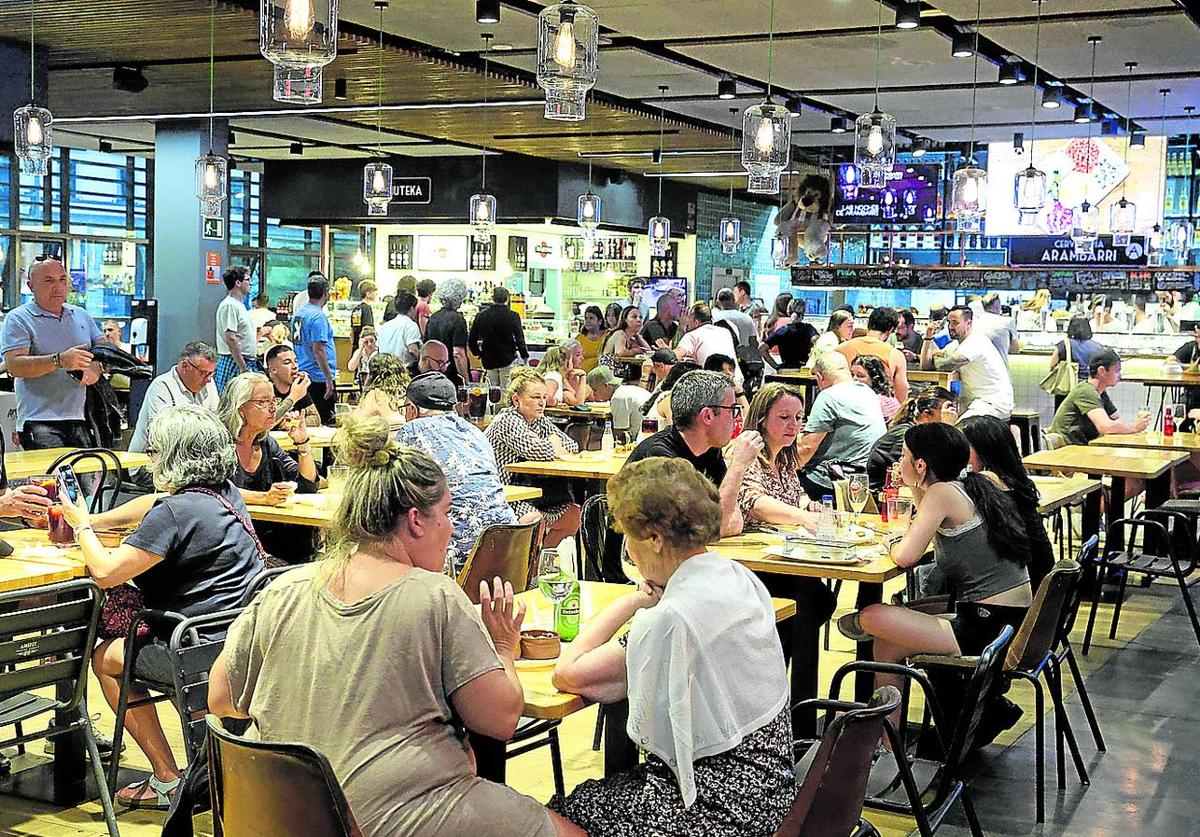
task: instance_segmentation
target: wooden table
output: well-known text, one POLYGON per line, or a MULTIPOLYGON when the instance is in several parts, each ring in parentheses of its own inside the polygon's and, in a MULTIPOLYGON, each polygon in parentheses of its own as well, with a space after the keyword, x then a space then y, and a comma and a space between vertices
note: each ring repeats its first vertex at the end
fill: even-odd
MULTIPOLYGON (((1042 450, 1026 456, 1023 461, 1028 469, 1068 473, 1081 473, 1097 476, 1108 476, 1112 479, 1111 506, 1108 515, 1109 522, 1125 515, 1125 479, 1141 479, 1146 481, 1146 508, 1154 508, 1169 499, 1171 472, 1175 465, 1188 460, 1189 455, 1182 451, 1138 449, 1092 445, 1070 445, 1054 450, 1042 450)), ((1087 538, 1092 532, 1085 531, 1082 537, 1087 538)))
POLYGON ((1200 372, 1190 372, 1186 371, 1170 372, 1163 368, 1142 372, 1122 373, 1122 380, 1139 383, 1147 388, 1145 404, 1149 405, 1151 400, 1151 388, 1157 387, 1162 388, 1159 409, 1160 417, 1169 392, 1174 403, 1181 400, 1180 395, 1183 388, 1188 387, 1200 387, 1200 372))
MULTIPOLYGON (((23 479, 37 475, 47 474, 52 464, 60 457, 78 449, 66 447, 57 447, 38 450, 26 450, 10 451, 5 454, 4 463, 9 479, 23 479)), ((115 451, 119 461, 126 470, 147 465, 150 460, 145 453, 131 453, 127 451, 115 451)), ((87 473, 99 471, 100 465, 97 459, 88 457, 72 467, 79 473, 87 473)))
POLYGON ((559 418, 570 418, 584 420, 601 420, 611 418, 611 405, 607 402, 586 402, 585 410, 563 405, 558 405, 551 407, 547 407, 545 411, 546 415, 559 418))
MULTIPOLYGON (((587 707, 592 702, 580 696, 561 692, 554 687, 551 680, 556 660, 517 662, 517 672, 525 694, 524 716, 540 719, 562 719, 587 707)), ((632 766, 636 761, 636 747, 628 740, 625 721, 619 717, 627 712, 627 701, 601 707, 606 713, 605 771, 608 776, 632 766)), ((582 581, 580 593, 580 621, 582 627, 617 599, 633 591, 630 585, 582 581)), ((470 735, 476 756, 478 775, 493 781, 505 782, 504 743, 473 734, 470 735)), ((518 594, 518 599, 527 602, 526 625, 548 626, 552 619, 552 605, 537 589, 518 594)), ((773 599, 776 621, 782 621, 796 615, 796 603, 787 599, 773 599)))
POLYGON ((625 463, 629 453, 606 453, 594 451, 567 455, 552 461, 526 461, 504 466, 509 473, 596 480, 607 480, 616 474, 625 463))
MULTIPOLYGON (((330 426, 308 427, 310 443, 315 450, 332 447, 337 428, 330 426)), ((291 450, 295 448, 295 444, 286 431, 270 431, 270 434, 283 450, 291 450)))
MULTIPOLYGON (((342 494, 325 489, 315 494, 296 494, 285 503, 276 506, 248 504, 247 508, 252 519, 259 521, 308 526, 327 527, 333 523, 342 494)), ((506 502, 513 503, 524 500, 536 499, 542 496, 542 490, 536 487, 505 485, 504 492, 506 502)))
MULTIPOLYGON (((868 605, 881 602, 884 582, 905 574, 883 550, 882 537, 888 531, 878 516, 865 515, 864 520, 880 534, 863 549, 878 550, 866 562, 856 565, 839 565, 807 563, 775 557, 765 553, 763 548, 784 543, 784 538, 779 535, 753 531, 722 539, 711 548, 719 554, 737 561, 757 573, 769 574, 765 581, 774 593, 794 598, 797 604, 797 615, 791 636, 791 686, 794 706, 800 700, 818 696, 818 670, 820 650, 820 632, 824 624, 813 617, 820 609, 819 600, 828 595, 821 582, 825 580, 844 580, 858 583, 856 608, 860 610, 868 605)), ((816 737, 816 710, 793 714, 793 724, 796 736, 804 738, 816 737)), ((855 700, 868 701, 873 690, 873 677, 867 675, 856 678, 855 700)), ((858 659, 872 660, 872 643, 858 643, 858 659)))
POLYGON ((1177 432, 1168 436, 1159 431, 1147 431, 1142 433, 1103 435, 1092 441, 1089 446, 1108 447, 1115 447, 1161 451, 1200 452, 1200 433, 1189 433, 1177 432))

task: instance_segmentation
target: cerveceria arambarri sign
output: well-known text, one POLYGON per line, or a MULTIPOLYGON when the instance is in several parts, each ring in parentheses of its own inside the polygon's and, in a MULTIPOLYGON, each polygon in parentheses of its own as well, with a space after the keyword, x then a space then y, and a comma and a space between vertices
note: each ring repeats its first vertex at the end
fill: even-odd
POLYGON ((1069 236, 1014 236, 1009 239, 1009 263, 1013 266, 1061 266, 1078 265, 1128 267, 1145 266, 1148 260, 1143 236, 1133 236, 1129 244, 1117 246, 1110 235, 1100 235, 1091 252, 1079 252, 1069 236))

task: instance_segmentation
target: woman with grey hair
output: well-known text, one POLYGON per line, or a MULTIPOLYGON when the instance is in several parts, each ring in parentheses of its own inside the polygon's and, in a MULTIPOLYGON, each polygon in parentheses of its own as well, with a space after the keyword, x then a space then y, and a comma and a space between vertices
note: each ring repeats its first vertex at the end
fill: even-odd
MULTIPOLYGON (((166 408, 152 421, 149 431, 150 468, 156 487, 167 494, 159 497, 135 531, 119 547, 106 548, 97 537, 88 510, 60 494, 63 515, 74 528, 88 572, 101 588, 109 589, 133 580, 142 595, 147 608, 196 616, 237 607, 247 584, 264 568, 264 554, 251 525, 244 501, 231 479, 238 464, 232 437, 216 417, 202 408, 189 405, 166 408)), ((153 775, 118 792, 116 800, 129 807, 167 809, 181 775, 152 704, 129 708, 126 727, 150 762, 153 775)), ((94 651, 92 665, 107 701, 116 710, 125 658, 125 638, 103 640, 94 651)), ((150 634, 133 657, 137 676, 169 683, 172 676, 165 636, 150 634)), ((131 704, 149 695, 131 687, 129 695, 131 704)))
POLYGON ((467 295, 467 289, 463 280, 453 277, 441 281, 437 287, 437 295, 442 307, 430 317, 426 323, 424 338, 426 342, 433 340, 439 341, 449 348, 454 361, 444 373, 459 387, 469 380, 469 370, 467 354, 468 338, 468 326, 466 320, 459 310, 467 295))
MULTIPOLYGON (((274 388, 269 379, 260 373, 243 373, 230 381, 221 395, 217 415, 233 438, 237 462, 231 481, 241 490, 245 503, 278 506, 294 493, 316 493, 319 479, 303 413, 290 414, 285 420, 284 426, 295 445, 296 459, 284 451, 269 433, 275 423, 275 403, 274 388)), ((257 524, 258 534, 269 554, 292 563, 309 560, 315 552, 313 527, 261 522, 257 524)))

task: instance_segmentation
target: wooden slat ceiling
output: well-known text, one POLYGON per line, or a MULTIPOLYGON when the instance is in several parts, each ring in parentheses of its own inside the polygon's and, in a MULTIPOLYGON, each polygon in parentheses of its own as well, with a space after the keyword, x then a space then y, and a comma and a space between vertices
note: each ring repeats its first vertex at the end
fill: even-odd
MULTIPOLYGON (((208 104, 209 5, 195 0, 111 0, 100 8, 83 0, 39 0, 35 5, 37 49, 50 51, 51 83, 50 107, 57 118, 206 112, 208 104), (142 67, 150 86, 138 95, 111 89, 111 69, 116 63, 142 67)), ((579 124, 544 120, 540 104, 499 108, 432 109, 384 112, 384 131, 474 147, 579 162, 577 152, 628 151, 638 156, 600 160, 598 164, 639 174, 658 169, 644 154, 658 146, 660 120, 654 110, 607 97, 587 102, 587 119, 579 124)), ((271 100, 272 66, 257 53, 257 3, 223 3, 217 3, 215 22, 215 107, 217 111, 267 111, 286 107, 271 100)), ((383 54, 384 103, 393 104, 479 102, 484 96, 484 75, 474 62, 399 43, 389 43, 383 54)), ((338 57, 325 70, 325 105, 369 105, 375 103, 378 43, 369 32, 343 24, 338 57), (349 81, 349 101, 333 100, 334 79, 342 75, 349 81)), ((730 134, 668 115, 663 129, 666 149, 728 149, 730 134)), ((541 100, 541 90, 516 71, 493 66, 488 83, 488 100, 541 100)), ((731 157, 668 157, 662 167, 666 172, 735 170, 737 165, 731 157)), ((0 7, 0 37, 28 37, 28 4, 5 4, 0 7)), ((359 125, 375 125, 374 111, 323 117, 359 125)), ((730 180, 698 179, 697 184, 727 189, 730 180)))

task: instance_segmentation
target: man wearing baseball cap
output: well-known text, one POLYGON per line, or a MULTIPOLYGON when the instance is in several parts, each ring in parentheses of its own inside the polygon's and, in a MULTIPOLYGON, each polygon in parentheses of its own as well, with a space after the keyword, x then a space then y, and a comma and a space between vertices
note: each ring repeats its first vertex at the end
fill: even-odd
POLYGON ((516 524, 517 519, 512 507, 506 502, 493 449, 482 432, 454 412, 456 404, 456 387, 446 376, 438 372, 429 372, 412 379, 406 395, 417 415, 401 426, 396 436, 398 443, 422 450, 438 463, 445 475, 451 503, 448 517, 455 528, 447 552, 447 565, 456 574, 461 570, 480 532, 493 524, 516 524))
POLYGON ((618 442, 631 440, 636 437, 640 429, 643 416, 643 408, 650 395, 647 390, 639 386, 629 384, 614 375, 611 369, 603 365, 599 365, 587 374, 586 380, 593 393, 592 401, 599 402, 607 401, 610 405, 614 435, 618 442))

